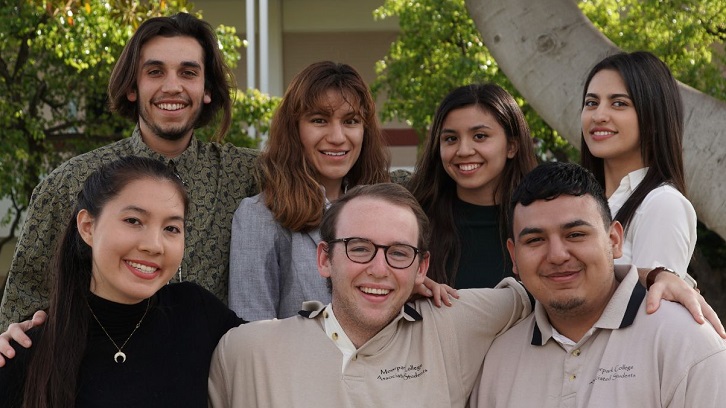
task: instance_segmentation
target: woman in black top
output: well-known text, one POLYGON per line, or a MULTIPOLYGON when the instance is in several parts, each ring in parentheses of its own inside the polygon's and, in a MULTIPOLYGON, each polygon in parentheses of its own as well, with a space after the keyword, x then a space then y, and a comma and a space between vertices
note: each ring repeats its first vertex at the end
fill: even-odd
POLYGON ((457 289, 492 287, 505 277, 512 275, 512 268, 505 248, 506 208, 512 192, 524 175, 536 165, 532 138, 523 113, 514 98, 505 89, 493 84, 473 84, 456 88, 443 99, 435 113, 430 134, 410 182, 410 189, 429 217, 432 227, 431 259, 428 276, 435 281, 453 286, 457 289))
POLYGON ((242 321, 209 292, 193 283, 166 284, 179 269, 184 251, 184 220, 188 199, 182 182, 162 163, 152 159, 128 157, 104 166, 89 176, 79 194, 76 208, 59 245, 53 265, 54 282, 47 323, 29 332, 33 341, 32 349, 16 348, 18 355, 0 370, 0 406, 53 407, 206 406, 208 368, 212 353, 222 335, 242 321))

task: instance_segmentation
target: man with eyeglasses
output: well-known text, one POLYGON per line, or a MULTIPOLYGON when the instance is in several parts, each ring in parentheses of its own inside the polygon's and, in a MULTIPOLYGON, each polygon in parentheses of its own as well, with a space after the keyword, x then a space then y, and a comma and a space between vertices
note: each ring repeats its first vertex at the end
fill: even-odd
MULTIPOLYGON (((332 293, 331 305, 308 301, 299 315, 288 319, 255 322, 233 329, 221 339, 212 359, 208 389, 210 407, 464 407, 477 378, 480 367, 494 338, 530 313, 531 305, 527 292, 512 278, 507 278, 494 289, 460 290, 452 308, 437 308, 428 300, 408 301, 415 285, 424 281, 429 263, 429 224, 425 214, 413 196, 403 186, 383 183, 354 188, 333 203, 324 216, 320 229, 322 241, 317 248, 318 270, 328 280, 332 293)), ((668 290, 682 288, 691 296, 692 290, 675 275, 668 290)), ((655 289, 649 298, 660 299, 661 292, 655 289)), ((676 296, 688 303, 695 301, 687 296, 676 296)))
POLYGON ((475 381, 484 356, 494 337, 528 314, 532 308, 526 293, 511 277, 500 284, 501 289, 462 290, 454 307, 438 308, 427 300, 408 301, 415 285, 423 282, 428 266, 428 220, 413 196, 400 185, 384 183, 353 188, 327 210, 321 226, 321 242, 317 249, 319 273, 328 279, 332 290, 332 303, 307 302, 299 316, 281 320, 255 322, 230 331, 220 342, 212 362, 209 385, 210 404, 216 407, 264 406, 269 407, 307 406, 315 407, 438 406, 464 406, 475 381))

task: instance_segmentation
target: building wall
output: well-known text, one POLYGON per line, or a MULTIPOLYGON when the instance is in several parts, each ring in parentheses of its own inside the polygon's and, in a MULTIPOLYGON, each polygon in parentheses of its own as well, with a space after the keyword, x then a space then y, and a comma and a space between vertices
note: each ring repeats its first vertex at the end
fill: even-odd
MULTIPOLYGON (((395 17, 376 22, 373 18, 373 10, 382 5, 384 0, 268 0, 269 7, 270 47, 269 93, 281 96, 294 75, 311 63, 322 60, 331 60, 349 64, 357 69, 369 85, 376 77, 375 70, 376 61, 383 59, 398 33, 398 22, 395 17)), ((235 26, 241 39, 246 37, 245 0, 198 0, 193 2, 198 10, 202 10, 204 18, 214 26, 221 24, 235 26)), ((400 122, 387 122, 383 127, 391 143, 392 166, 413 169, 416 156, 416 137, 412 129, 400 122)), ((235 71, 238 87, 243 88, 247 86, 247 60, 246 49, 241 49, 242 59, 235 71)), ((383 99, 378 98, 378 107, 382 106, 383 99)))

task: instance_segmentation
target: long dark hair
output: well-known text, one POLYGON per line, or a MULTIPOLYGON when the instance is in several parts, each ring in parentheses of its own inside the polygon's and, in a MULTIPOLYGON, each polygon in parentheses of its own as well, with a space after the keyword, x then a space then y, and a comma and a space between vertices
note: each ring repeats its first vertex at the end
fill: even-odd
POLYGON ((183 201, 185 210, 188 206, 187 194, 181 181, 172 170, 158 160, 129 156, 102 166, 87 178, 78 194, 76 206, 58 245, 51 267, 53 282, 47 321, 44 326, 42 338, 34 347, 34 352, 29 364, 24 390, 24 407, 43 408, 48 407, 61 408, 74 407, 80 366, 85 350, 90 316, 87 300, 90 292, 92 269, 92 251, 78 232, 76 219, 79 212, 84 209, 94 218, 98 218, 106 204, 120 193, 130 182, 145 178, 171 182, 175 186, 183 201))
POLYGON ((119 57, 110 77, 108 89, 110 109, 133 121, 137 121, 139 117, 138 102, 132 102, 127 99, 127 93, 137 87, 138 69, 142 46, 148 41, 158 36, 165 37, 187 36, 196 39, 201 46, 204 56, 205 90, 211 95, 211 103, 202 105, 202 111, 194 126, 198 128, 206 125, 213 120, 221 108, 223 112, 216 134, 216 139, 221 140, 231 125, 232 101, 230 91, 233 87, 234 77, 224 60, 218 46, 217 38, 211 26, 206 22, 186 13, 179 13, 169 17, 157 17, 146 20, 142 23, 128 42, 119 57))
MULTIPOLYGON (((645 166, 649 168, 644 178, 614 217, 626 230, 637 209, 649 192, 667 182, 687 197, 682 154, 683 120, 683 105, 677 84, 666 64, 653 54, 643 51, 630 53, 619 53, 605 58, 593 67, 587 77, 583 91, 583 109, 587 90, 592 79, 599 71, 607 69, 619 72, 624 82, 637 114, 641 156, 645 166)), ((598 181, 605 187, 604 161, 591 153, 585 142, 584 135, 581 135, 581 164, 593 173, 598 181)))
POLYGON ((351 187, 360 184, 372 184, 391 180, 388 171, 390 160, 376 114, 374 101, 366 84, 358 72, 350 65, 328 61, 322 61, 310 65, 296 75, 288 87, 280 105, 275 112, 272 120, 267 144, 259 159, 262 178, 262 190, 265 194, 265 204, 271 211, 277 222, 294 232, 317 228, 322 219, 325 202, 321 194, 315 168, 306 160, 299 130, 299 121, 304 115, 327 107, 326 90, 338 91, 363 120, 364 134, 359 158, 345 177, 351 187))
POLYGON ((437 108, 426 145, 416 165, 415 171, 410 183, 410 189, 423 208, 431 221, 432 235, 436 240, 435 245, 430 245, 431 255, 428 276, 435 281, 452 285, 455 281, 460 259, 460 244, 453 214, 453 205, 456 194, 456 183, 445 171, 440 155, 440 135, 445 119, 451 111, 471 106, 477 106, 491 114, 504 129, 508 142, 516 146, 517 152, 512 159, 507 158, 504 169, 495 190, 495 201, 500 207, 500 234, 502 242, 506 242, 507 211, 506 206, 514 189, 525 174, 537 165, 529 128, 522 111, 514 99, 506 90, 495 84, 472 84, 455 89, 445 97, 437 108))

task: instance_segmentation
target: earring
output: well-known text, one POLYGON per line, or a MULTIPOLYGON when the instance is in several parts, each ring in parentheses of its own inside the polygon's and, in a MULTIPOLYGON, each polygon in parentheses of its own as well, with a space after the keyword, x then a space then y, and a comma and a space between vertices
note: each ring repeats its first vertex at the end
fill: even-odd
POLYGON ((178 277, 179 282, 182 282, 182 266, 180 265, 178 269, 178 277))

